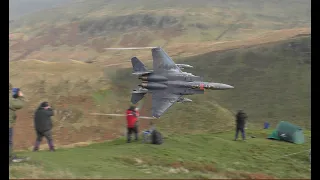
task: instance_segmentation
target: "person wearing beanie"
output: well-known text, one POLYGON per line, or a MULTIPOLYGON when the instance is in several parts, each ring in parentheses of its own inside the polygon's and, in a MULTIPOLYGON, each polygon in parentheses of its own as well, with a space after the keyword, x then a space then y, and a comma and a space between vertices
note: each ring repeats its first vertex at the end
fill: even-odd
POLYGON ((130 143, 131 141, 131 134, 134 133, 135 135, 135 139, 137 142, 138 138, 138 126, 137 122, 138 122, 139 113, 138 108, 137 108, 134 106, 130 106, 128 110, 126 111, 127 127, 127 142, 130 143))
POLYGON ((36 140, 33 151, 38 151, 39 149, 39 147, 43 137, 45 137, 47 141, 50 151, 55 151, 52 135, 52 126, 53 128, 51 117, 52 116, 54 115, 54 111, 53 110, 50 106, 48 102, 42 102, 38 108, 37 109, 34 116, 34 125, 36 133, 36 140))

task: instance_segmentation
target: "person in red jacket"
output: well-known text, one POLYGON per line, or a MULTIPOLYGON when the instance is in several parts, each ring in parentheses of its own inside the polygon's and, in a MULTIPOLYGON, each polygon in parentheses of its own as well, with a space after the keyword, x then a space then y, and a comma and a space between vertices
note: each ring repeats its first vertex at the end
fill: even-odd
POLYGON ((134 133, 135 135, 135 139, 137 142, 138 138, 138 128, 137 121, 139 116, 139 112, 138 109, 133 106, 130 106, 126 113, 127 125, 127 142, 130 143, 131 141, 131 134, 134 133))

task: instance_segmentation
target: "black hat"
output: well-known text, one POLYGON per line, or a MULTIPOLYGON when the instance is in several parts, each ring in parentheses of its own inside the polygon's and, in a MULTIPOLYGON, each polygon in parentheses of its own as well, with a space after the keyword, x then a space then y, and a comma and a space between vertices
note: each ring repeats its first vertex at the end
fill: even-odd
POLYGON ((131 105, 129 109, 130 110, 134 111, 135 110, 135 106, 131 105))
POLYGON ((42 102, 40 105, 40 107, 45 107, 49 106, 48 102, 42 102))

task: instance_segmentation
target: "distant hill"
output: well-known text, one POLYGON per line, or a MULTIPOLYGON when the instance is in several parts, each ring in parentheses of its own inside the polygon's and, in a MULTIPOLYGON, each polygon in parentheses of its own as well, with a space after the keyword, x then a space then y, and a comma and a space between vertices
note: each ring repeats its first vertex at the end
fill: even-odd
MULTIPOLYGON (((115 63, 120 61, 112 59, 115 54, 104 51, 105 47, 146 46, 178 46, 185 43, 198 43, 219 42, 238 40, 243 40, 258 36, 270 31, 287 29, 306 28, 311 28, 310 0, 273 0, 269 1, 259 0, 200 0, 196 1, 190 0, 176 0, 172 1, 166 0, 161 1, 151 0, 80 0, 60 7, 43 10, 27 15, 10 23, 10 32, 12 36, 10 43, 10 60, 35 59, 49 61, 64 61, 68 59, 83 61, 115 63)), ((45 1, 47 7, 51 4, 57 4, 63 1, 45 1)), ((121 52, 121 55, 127 57, 128 52, 121 52)), ((42 5, 37 2, 35 7, 42 5)), ((21 2, 19 8, 24 6, 21 2)))

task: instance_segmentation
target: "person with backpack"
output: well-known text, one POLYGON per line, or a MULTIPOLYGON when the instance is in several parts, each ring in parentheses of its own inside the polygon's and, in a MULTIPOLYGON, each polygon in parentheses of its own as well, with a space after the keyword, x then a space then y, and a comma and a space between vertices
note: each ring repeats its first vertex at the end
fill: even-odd
POLYGON ((55 115, 53 109, 49 106, 48 102, 42 102, 38 108, 37 109, 34 116, 34 126, 36 133, 36 140, 33 151, 38 151, 39 149, 39 147, 43 137, 45 137, 47 141, 50 151, 55 151, 53 142, 52 133, 52 123, 51 116, 55 115))
POLYGON ((14 126, 16 123, 17 116, 16 113, 17 110, 22 109, 25 103, 24 97, 22 92, 21 92, 19 88, 13 88, 11 83, 9 81, 9 163, 14 162, 20 162, 26 159, 24 158, 18 158, 13 152, 13 130, 14 126))
POLYGON ((131 136, 133 132, 135 135, 135 140, 138 141, 138 118, 140 115, 138 110, 139 109, 134 106, 130 106, 130 108, 126 111, 127 127, 127 143, 130 143, 131 141, 131 136))

